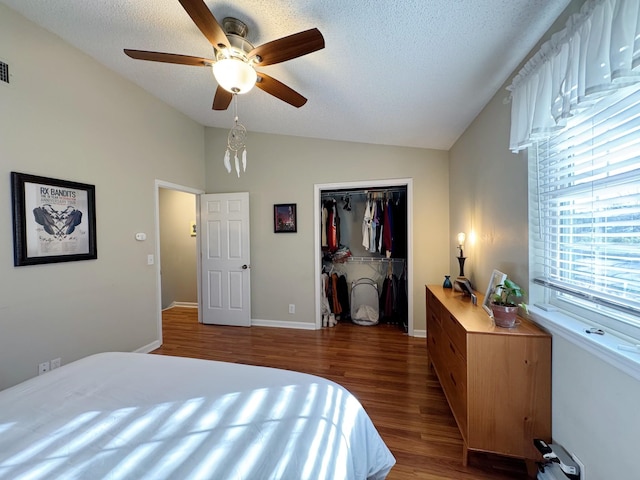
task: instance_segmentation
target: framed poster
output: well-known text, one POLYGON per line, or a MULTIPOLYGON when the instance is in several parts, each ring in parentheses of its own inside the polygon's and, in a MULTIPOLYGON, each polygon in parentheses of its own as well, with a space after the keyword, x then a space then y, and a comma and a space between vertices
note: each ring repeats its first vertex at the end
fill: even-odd
POLYGON ((297 232, 296 203, 291 203, 287 204, 274 204, 274 233, 293 233, 297 232))
POLYGON ((95 201, 95 186, 86 184, 13 172, 11 174, 14 248, 14 265, 19 266, 93 259, 97 259, 95 201))

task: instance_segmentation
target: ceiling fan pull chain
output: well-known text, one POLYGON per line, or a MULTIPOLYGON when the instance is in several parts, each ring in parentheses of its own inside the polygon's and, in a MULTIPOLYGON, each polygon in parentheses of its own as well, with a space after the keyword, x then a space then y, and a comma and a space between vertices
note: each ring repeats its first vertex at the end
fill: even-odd
POLYGON ((238 122, 238 104, 237 106, 238 100, 238 96, 235 92, 233 95, 234 111, 235 122, 236 126, 238 122))

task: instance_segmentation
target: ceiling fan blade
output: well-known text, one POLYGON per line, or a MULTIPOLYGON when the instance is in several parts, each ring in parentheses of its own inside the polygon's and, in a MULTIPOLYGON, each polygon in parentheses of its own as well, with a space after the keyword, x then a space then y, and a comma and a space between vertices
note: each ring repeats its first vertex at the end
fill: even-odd
POLYGON ((203 0, 178 0, 196 25, 213 46, 217 49, 224 47, 229 47, 229 42, 224 31, 203 0))
POLYGON ((229 106, 233 97, 233 94, 229 92, 222 87, 218 86, 214 97, 213 106, 213 110, 226 110, 229 106))
POLYGON ((325 46, 324 38, 321 33, 317 28, 308 30, 272 41, 261 45, 253 49, 248 55, 249 58, 255 55, 262 59, 256 65, 263 66, 270 65, 282 62, 308 54, 321 49, 325 46))
POLYGON ((291 88, 279 81, 263 73, 258 72, 258 81, 256 82, 256 86, 266 92, 295 107, 299 108, 307 102, 307 99, 291 88))
POLYGON ((198 57, 176 54, 157 52, 144 51, 138 50, 124 49, 124 53, 130 57, 135 59, 169 63, 176 64, 196 66, 211 66, 214 62, 214 60, 198 57))

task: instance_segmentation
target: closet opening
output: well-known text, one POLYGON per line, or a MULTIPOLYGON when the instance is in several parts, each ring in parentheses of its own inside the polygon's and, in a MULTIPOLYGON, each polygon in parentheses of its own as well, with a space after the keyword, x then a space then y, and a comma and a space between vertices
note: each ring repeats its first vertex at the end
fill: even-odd
POLYGON ((379 180, 315 185, 315 209, 316 311, 316 328, 330 328, 332 324, 347 322, 367 327, 382 324, 394 325, 413 336, 412 225, 412 179, 407 179, 379 180))

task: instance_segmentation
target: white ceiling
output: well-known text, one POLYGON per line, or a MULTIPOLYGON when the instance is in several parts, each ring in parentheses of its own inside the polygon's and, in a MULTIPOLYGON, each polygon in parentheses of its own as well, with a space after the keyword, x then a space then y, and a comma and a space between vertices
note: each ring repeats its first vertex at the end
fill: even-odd
MULTIPOLYGON (((219 22, 226 16, 237 17, 249 25, 248 40, 257 45, 317 26, 326 40, 324 49, 293 60, 260 69, 310 99, 299 110, 256 88, 238 99, 238 115, 248 131, 370 143, 442 149, 449 149, 569 3, 564 0, 204 0, 219 22)), ((225 112, 211 110, 216 84, 210 69, 135 60, 124 55, 123 48, 174 53, 213 58, 212 48, 177 0, 0 0, 4 3, 205 126, 229 128, 233 125, 233 105, 225 112)))

